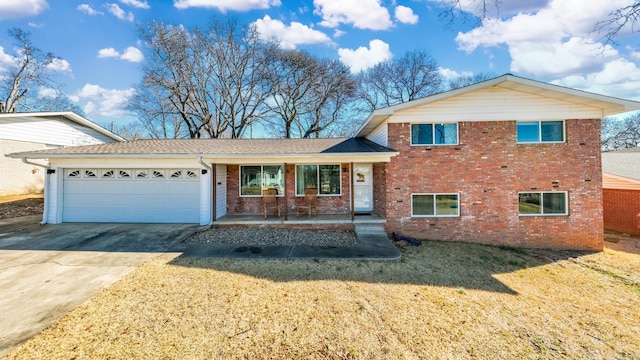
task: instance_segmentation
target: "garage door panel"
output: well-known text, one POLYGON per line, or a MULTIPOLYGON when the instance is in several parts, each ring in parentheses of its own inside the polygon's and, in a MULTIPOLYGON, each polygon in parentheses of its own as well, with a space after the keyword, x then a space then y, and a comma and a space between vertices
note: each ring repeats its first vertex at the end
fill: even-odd
MULTIPOLYGON (((159 178, 113 177, 106 179, 99 177, 107 170, 91 169, 98 177, 88 178, 84 177, 85 170, 81 169, 79 178, 69 178, 66 174, 71 174, 72 170, 65 171, 65 175, 63 187, 63 222, 136 222, 159 223, 199 223, 200 183, 198 178, 159 178)), ((122 169, 126 174, 137 174, 136 169, 122 169)), ((117 169, 115 173, 119 175, 121 170, 117 169)), ((197 173, 200 170, 188 169, 197 173)), ((164 170, 167 175, 169 170, 164 170)))

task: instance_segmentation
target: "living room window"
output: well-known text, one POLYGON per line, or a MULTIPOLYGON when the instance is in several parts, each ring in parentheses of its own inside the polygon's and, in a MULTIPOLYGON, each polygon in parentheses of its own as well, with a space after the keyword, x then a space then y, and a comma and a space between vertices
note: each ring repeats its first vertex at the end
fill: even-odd
POLYGON ((519 215, 524 216, 547 216, 568 215, 568 208, 567 204, 568 194, 567 192, 522 192, 518 194, 519 198, 519 215))
POLYGON ((517 143, 559 143, 565 141, 564 121, 519 121, 517 124, 517 143))
POLYGON ((411 124, 411 145, 454 145, 458 144, 458 128, 457 123, 430 123, 428 124, 411 124))
POLYGON ((303 196, 306 189, 316 189, 319 195, 341 195, 341 179, 340 164, 336 165, 296 165, 296 196, 303 196))
POLYGON ((459 194, 446 193, 436 194, 412 194, 412 203, 411 205, 412 217, 455 217, 459 216, 459 194))
POLYGON ((267 165, 257 166, 240 166, 240 196, 262 196, 262 191, 269 189, 276 189, 279 196, 284 195, 284 171, 282 165, 267 165))

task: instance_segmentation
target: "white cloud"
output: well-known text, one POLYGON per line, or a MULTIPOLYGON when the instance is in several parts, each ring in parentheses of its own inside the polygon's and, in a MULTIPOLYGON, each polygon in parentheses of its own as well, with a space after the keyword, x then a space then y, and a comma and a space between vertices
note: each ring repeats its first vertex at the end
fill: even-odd
POLYGON ((279 42, 282 47, 288 49, 294 49, 297 45, 306 44, 331 43, 330 39, 325 33, 311 28, 298 22, 291 22, 289 26, 285 25, 282 21, 272 19, 267 14, 262 19, 258 19, 254 23, 260 35, 263 40, 279 42))
MULTIPOLYGON (((626 59, 621 53, 611 46, 600 43, 592 38, 601 34, 592 33, 594 24, 607 18, 611 12, 630 4, 630 0, 613 0, 592 2, 585 6, 583 0, 540 0, 541 7, 527 13, 521 12, 506 19, 486 19, 481 25, 467 32, 461 32, 455 37, 460 50, 470 53, 479 48, 506 47, 511 57, 510 72, 527 74, 563 85, 620 97, 636 96, 640 91, 640 71, 634 62, 626 59)), ((622 33, 628 33, 631 29, 625 28, 622 33)))
POLYGON ((178 9, 185 9, 193 7, 210 8, 216 8, 223 13, 229 10, 234 11, 247 11, 257 9, 267 9, 271 7, 280 6, 282 2, 279 0, 174 0, 174 6, 178 9))
POLYGON ((452 69, 439 67, 438 70, 441 75, 446 79, 448 80, 452 80, 465 76, 472 76, 473 74, 472 72, 464 71, 460 73, 452 69))
POLYGON ((47 67, 47 69, 54 71, 69 72, 71 72, 71 67, 70 63, 66 60, 62 59, 54 59, 47 67))
POLYGON ((71 101, 78 102, 86 101, 83 110, 87 115, 110 116, 122 116, 127 115, 126 107, 130 98, 135 95, 135 89, 131 88, 122 90, 116 89, 109 89, 103 88, 98 85, 90 84, 85 84, 84 87, 70 97, 71 101))
MULTIPOLYGON (((456 7, 455 11, 459 10, 477 17, 480 17, 484 15, 488 18, 494 18, 499 16, 512 15, 520 13, 527 13, 535 11, 546 6, 551 0, 506 0, 494 1, 490 0, 486 1, 470 0, 460 0, 456 2, 456 7)), ((437 3, 441 3, 443 7, 451 8, 452 0, 430 0, 437 3)))
POLYGON ((573 37, 566 41, 542 42, 524 42, 511 45, 508 49, 512 59, 511 72, 533 74, 539 77, 558 76, 564 76, 568 74, 587 73, 601 70, 606 63, 619 57, 617 51, 610 46, 603 48, 592 40, 579 37, 573 37))
POLYGON ((388 10, 380 4, 381 0, 314 0, 315 9, 314 14, 322 16, 322 20, 319 25, 333 28, 338 27, 341 23, 346 24, 351 24, 355 27, 360 29, 381 30, 387 29, 393 26, 388 10))
POLYGON ((396 6, 395 11, 395 19, 403 23, 410 24, 414 24, 418 23, 419 16, 414 14, 412 9, 408 7, 399 5, 401 6, 396 6))
POLYGON ((129 46, 120 57, 121 59, 137 63, 141 62, 144 60, 144 56, 140 50, 134 47, 130 46, 129 46))
POLYGON ((58 90, 51 88, 45 87, 41 87, 38 91, 38 96, 41 97, 55 98, 58 94, 58 90))
POLYGON ((0 3, 0 20, 5 19, 33 16, 37 15, 49 7, 49 6, 46 0, 2 0, 0 3))
POLYGON ((112 3, 107 3, 109 4, 105 4, 106 7, 110 13, 118 18, 118 19, 132 22, 134 19, 134 15, 130 12, 126 12, 116 4, 112 3))
POLYGON ((338 29, 335 29, 333 36, 333 38, 337 38, 342 36, 346 34, 346 32, 338 29))
POLYGON ((120 2, 126 5, 132 6, 137 8, 148 9, 150 8, 149 3, 148 5, 147 1, 133 0, 120 0, 120 2))
POLYGON ((28 26, 34 28, 43 28, 45 26, 44 23, 30 22, 28 22, 28 26))
POLYGON ((96 10, 91 7, 90 5, 86 4, 79 4, 76 9, 81 12, 83 12, 91 16, 102 15, 105 13, 96 10))
POLYGON ((2 74, 9 70, 9 68, 13 66, 14 64, 16 59, 12 56, 11 55, 4 52, 4 48, 0 45, 0 79, 2 78, 2 74))
POLYGON ((571 75, 563 77, 553 82, 553 83, 564 86, 581 89, 587 91, 631 99, 640 100, 640 69, 633 62, 620 58, 609 62, 605 65, 601 71, 591 73, 582 75, 571 75))
POLYGON ((144 61, 144 56, 140 50, 132 46, 128 46, 122 54, 113 48, 104 48, 99 50, 97 58, 118 58, 120 59, 138 63, 144 61))
POLYGON ((350 67, 352 73, 356 73, 366 69, 372 67, 381 62, 391 58, 392 54, 389 49, 389 45, 386 43, 378 39, 374 39, 369 42, 369 48, 361 47, 355 50, 340 48, 338 51, 339 57, 342 62, 350 67))
POLYGON ((119 57, 121 55, 113 48, 106 48, 99 50, 98 55, 97 57, 100 58, 119 57))

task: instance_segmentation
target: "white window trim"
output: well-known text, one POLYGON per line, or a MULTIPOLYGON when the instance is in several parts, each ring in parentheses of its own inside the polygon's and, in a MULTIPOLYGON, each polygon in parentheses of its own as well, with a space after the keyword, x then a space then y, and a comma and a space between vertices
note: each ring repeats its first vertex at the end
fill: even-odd
POLYGON ((516 121, 516 140, 517 144, 559 144, 566 143, 567 134, 566 133, 566 121, 558 119, 559 120, 528 120, 516 121), (563 141, 542 141, 541 136, 542 138, 542 133, 541 126, 543 122, 557 122, 562 121, 563 141), (530 122, 538 122, 538 141, 525 142, 521 142, 517 140, 517 127, 518 123, 527 123, 530 122))
POLYGON ((182 171, 182 176, 173 178, 167 175, 166 169, 158 168, 147 168, 143 169, 129 168, 64 168, 64 179, 98 179, 101 181, 123 181, 164 180, 182 180, 199 181, 199 175, 196 177, 188 177, 185 175, 187 171, 191 171, 197 174, 201 170, 194 168, 183 168, 171 169, 170 172, 182 171), (155 179, 152 175, 152 171, 160 171, 166 176, 155 179), (138 171, 147 171, 147 177, 137 177, 138 171), (93 171, 97 176, 95 177, 87 177, 85 171, 93 171), (114 173, 113 177, 104 177, 103 174, 108 171, 113 171, 114 173), (79 176, 75 177, 68 176, 74 171, 79 171, 79 176), (120 175, 120 171, 126 172, 130 175, 127 177, 120 175))
POLYGON ((460 127, 458 122, 413 122, 409 124, 410 140, 410 146, 416 146, 421 147, 430 146, 428 147, 435 146, 439 147, 442 146, 455 146, 459 145, 459 129, 460 127), (433 138, 433 131, 435 131, 435 125, 439 125, 442 124, 456 124, 456 142, 451 144, 413 144, 413 137, 411 129, 413 125, 433 125, 432 130, 432 140, 433 138))
POLYGON ((418 218, 453 218, 460 217, 460 193, 411 193, 411 217, 418 218), (453 215, 439 215, 435 214, 435 195, 457 195, 457 214, 453 215), (424 215, 414 214, 413 203, 413 195, 429 195, 434 196, 434 215, 424 215))
POLYGON ((337 197, 343 195, 342 176, 342 164, 330 163, 306 163, 302 164, 295 164, 295 176, 294 180, 295 194, 296 197, 304 197, 304 194, 297 194, 297 166, 306 166, 311 165, 317 167, 317 179, 318 183, 315 185, 318 185, 317 190, 317 196, 322 197, 337 197), (319 168, 322 165, 327 165, 338 166, 340 170, 340 190, 339 194, 320 194, 319 183, 320 179, 319 168))
POLYGON ((543 213, 535 214, 521 214, 518 208, 518 215, 524 217, 546 217, 565 216, 569 216, 569 206, 568 191, 522 191, 518 193, 518 205, 519 207, 519 198, 520 194, 537 193, 541 194, 541 202, 544 202, 543 198, 545 193, 557 194, 560 193, 564 194, 565 208, 565 213, 559 213, 547 214, 543 213))
MULTIPOLYGON (((264 172, 264 166, 281 166, 283 170, 285 184, 283 184, 283 193, 275 196, 278 197, 285 197, 284 191, 286 188, 286 169, 284 164, 243 164, 239 165, 238 172, 238 185, 239 183, 238 191, 239 197, 252 198, 258 198, 262 197, 262 194, 256 195, 242 195, 242 167, 260 166, 261 176, 261 182, 265 181, 263 176, 264 172)), ((265 185, 261 184, 261 188, 265 185)))

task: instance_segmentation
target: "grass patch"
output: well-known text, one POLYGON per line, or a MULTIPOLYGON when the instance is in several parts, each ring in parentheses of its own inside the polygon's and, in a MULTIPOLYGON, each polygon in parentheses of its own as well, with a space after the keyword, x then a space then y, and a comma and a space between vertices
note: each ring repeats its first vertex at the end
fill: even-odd
POLYGON ((638 304, 640 255, 609 251, 577 256, 561 252, 505 249, 474 244, 427 242, 422 246, 407 248, 403 255, 404 261, 390 263, 330 260, 310 261, 257 261, 249 260, 158 258, 147 263, 69 314, 10 354, 8 359, 57 358, 259 358, 344 359, 448 358, 464 359, 487 358, 634 358, 640 353, 640 315, 638 304))

